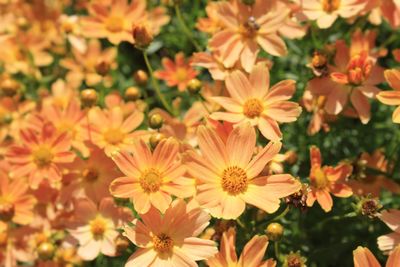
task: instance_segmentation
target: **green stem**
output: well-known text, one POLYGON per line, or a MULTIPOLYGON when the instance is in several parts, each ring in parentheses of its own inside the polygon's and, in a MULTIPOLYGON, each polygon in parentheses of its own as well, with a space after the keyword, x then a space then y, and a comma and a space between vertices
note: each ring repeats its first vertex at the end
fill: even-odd
POLYGON ((276 241, 274 243, 274 251, 276 259, 279 261, 281 260, 280 257, 279 247, 279 243, 280 242, 276 241))
POLYGON ((194 38, 191 31, 187 26, 183 18, 179 7, 176 3, 175 6, 174 5, 176 15, 181 28, 198 52, 202 50, 201 47, 194 38))
POLYGON ((277 221, 284 217, 289 212, 290 208, 290 207, 288 204, 285 209, 286 210, 283 210, 280 214, 275 217, 274 218, 265 220, 265 219, 258 222, 256 226, 258 227, 259 226, 269 222, 276 221, 277 221))
POLYGON ((148 70, 149 71, 153 87, 154 87, 156 94, 159 99, 164 107, 169 113, 174 114, 172 107, 169 105, 164 96, 161 92, 159 85, 157 81, 154 76, 153 70, 150 63, 147 53, 145 50, 142 50, 144 59, 148 70))
POLYGON ((323 225, 328 222, 330 221, 334 221, 343 219, 348 218, 352 218, 357 217, 358 214, 355 212, 351 212, 343 215, 338 215, 330 217, 320 222, 321 225, 323 225))

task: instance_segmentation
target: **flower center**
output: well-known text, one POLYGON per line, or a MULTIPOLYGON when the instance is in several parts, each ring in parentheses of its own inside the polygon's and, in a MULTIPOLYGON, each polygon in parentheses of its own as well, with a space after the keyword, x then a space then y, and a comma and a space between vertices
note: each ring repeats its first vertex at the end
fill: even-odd
POLYGON ((316 188, 321 189, 326 188, 324 187, 328 186, 329 182, 325 174, 322 169, 318 168, 313 172, 314 176, 314 180, 313 183, 316 188))
POLYGON ((13 217, 15 213, 15 209, 13 204, 1 199, 0 200, 0 221, 4 221, 6 222, 10 221, 13 217))
POLYGON ((161 233, 161 234, 153 236, 152 240, 153 242, 154 248, 157 252, 162 253, 166 253, 171 252, 172 249, 174 244, 172 238, 167 235, 163 233, 161 233))
POLYGON ((110 16, 106 21, 105 25, 107 30, 111 32, 119 32, 123 30, 124 26, 124 21, 122 17, 116 16, 110 16))
POLYGON ((34 162, 39 168, 47 166, 51 163, 54 157, 53 153, 51 151, 48 147, 44 146, 41 146, 33 152, 33 160, 34 162))
POLYGON ((187 72, 185 68, 177 68, 176 73, 175 75, 177 80, 180 82, 182 82, 186 80, 187 78, 187 72))
POLYGON ((348 65, 348 79, 351 84, 358 85, 362 84, 369 76, 371 72, 372 66, 372 64, 368 57, 366 53, 361 53, 363 54, 359 54, 352 57, 348 65))
POLYGON ((90 228, 90 230, 95 240, 96 239, 102 239, 105 232, 107 228, 107 223, 105 219, 100 216, 97 216, 97 217, 89 222, 90 228))
POLYGON ((155 169, 154 168, 150 168, 143 173, 139 179, 140 184, 142 188, 146 193, 150 193, 157 192, 159 189, 162 183, 162 177, 160 173, 155 169))
POLYGON ((98 171, 96 169, 92 168, 86 168, 82 173, 83 179, 88 182, 92 182, 96 181, 99 175, 98 171))
POLYGON ((253 98, 255 99, 250 99, 245 102, 243 108, 243 113, 246 117, 250 118, 254 118, 260 116, 264 109, 262 102, 258 99, 253 98))
POLYGON ((256 22, 256 19, 252 16, 250 16, 247 20, 242 26, 240 30, 241 33, 244 37, 252 39, 257 35, 257 31, 260 29, 260 25, 256 22))
POLYGON ((341 1, 339 0, 322 0, 322 7, 325 12, 330 13, 331 13, 339 9, 341 1))
POLYGON ((231 195, 236 195, 242 193, 246 191, 248 185, 248 181, 246 172, 241 168, 236 166, 232 166, 227 168, 223 171, 221 182, 222 189, 226 192, 231 195))
POLYGON ((104 133, 104 137, 107 142, 114 145, 121 143, 125 136, 123 132, 122 133, 120 129, 109 129, 104 133))

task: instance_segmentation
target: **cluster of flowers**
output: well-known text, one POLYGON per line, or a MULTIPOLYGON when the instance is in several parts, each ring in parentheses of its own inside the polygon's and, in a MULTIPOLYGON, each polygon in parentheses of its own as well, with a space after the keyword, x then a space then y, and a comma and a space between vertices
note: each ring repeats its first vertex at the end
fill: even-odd
MULTIPOLYGON (((238 259, 235 249, 236 225, 244 227, 239 216, 251 212, 255 222, 277 212, 281 206, 288 208, 304 210, 318 203, 325 213, 333 209, 333 196, 343 198, 358 195, 361 199, 358 208, 363 215, 379 218, 395 232, 378 237, 379 249, 390 254, 386 266, 393 267, 400 265, 400 210, 391 209, 380 211, 379 197, 382 188, 400 194, 400 185, 389 178, 394 165, 378 147, 373 153, 363 153, 355 160, 342 160, 334 166, 323 165, 320 149, 314 145, 310 149, 309 177, 293 177, 284 167, 296 163, 296 153, 290 149, 281 153, 283 135, 281 125, 297 121, 303 109, 313 114, 308 129, 309 136, 329 129, 329 125, 341 116, 356 118, 366 125, 371 117, 370 98, 387 105, 400 106, 400 69, 383 69, 378 59, 392 53, 394 59, 400 62, 400 50, 388 51, 385 46, 375 47, 377 32, 357 27, 351 34, 351 41, 335 40, 314 53, 309 64, 313 77, 307 84, 300 101, 290 101, 296 92, 296 81, 289 79, 270 85, 270 71, 274 62, 263 55, 284 57, 288 52, 284 39, 302 39, 310 32, 330 28, 339 17, 353 25, 358 17, 373 25, 386 24, 395 29, 400 27, 400 0, 248 0, 210 1, 206 7, 206 17, 198 18, 196 29, 207 37, 207 48, 199 43, 180 12, 182 1, 174 0, 155 5, 145 0, 46 1, 2 0, 0 30, 1 93, 0 110, 0 266, 12 267, 27 264, 38 266, 80 266, 86 261, 101 262, 103 255, 115 259, 129 253, 125 266, 196 266, 200 260, 212 267, 226 266, 276 266, 277 261, 289 267, 306 267, 306 259, 295 251, 282 258, 276 251, 276 259, 264 259, 269 241, 277 242, 284 231, 279 223, 270 224, 265 233, 256 231, 248 241, 238 259), (157 45, 154 39, 171 20, 167 12, 175 6, 177 21, 197 52, 189 56, 179 51, 174 59, 163 57, 161 69, 153 71, 149 57, 157 45), (118 58, 125 55, 120 43, 128 43, 144 56, 147 70, 138 70, 126 83, 118 58), (385 82, 394 90, 382 90, 377 86, 385 82), (208 71, 212 81, 201 81, 208 71)), ((367 247, 354 249, 354 263, 356 267, 381 266, 367 247)), ((393 112, 393 123, 400 123, 400 107, 393 112)))

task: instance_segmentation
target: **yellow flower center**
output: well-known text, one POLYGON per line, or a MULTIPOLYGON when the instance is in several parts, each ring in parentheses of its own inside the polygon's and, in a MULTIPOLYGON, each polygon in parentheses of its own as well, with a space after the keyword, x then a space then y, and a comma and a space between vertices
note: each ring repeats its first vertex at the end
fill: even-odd
POLYGON ((339 0, 322 0, 322 7, 325 12, 330 13, 331 13, 339 9, 341 1, 339 0))
POLYGON ((321 189, 322 189, 328 186, 329 182, 325 174, 322 169, 319 168, 314 171, 314 179, 313 183, 316 188, 321 189))
POLYGON ((84 180, 88 182, 92 182, 96 181, 99 175, 98 171, 96 169, 92 168, 87 168, 82 172, 82 176, 84 180))
POLYGON ((150 168, 143 173, 139 179, 140 184, 142 188, 146 193, 150 193, 157 192, 159 189, 162 183, 162 177, 159 171, 153 168, 150 168))
POLYGON ((40 168, 48 166, 52 161, 54 157, 53 153, 52 153, 51 149, 46 146, 40 146, 39 148, 34 151, 33 152, 33 160, 36 165, 40 168))
POLYGON ((121 143, 125 137, 125 134, 119 129, 108 129, 104 134, 104 138, 106 141, 107 142, 114 145, 121 143))
POLYGON ((358 85, 362 84, 369 76, 371 72, 372 66, 372 64, 365 53, 361 55, 356 55, 352 57, 349 63, 347 68, 348 70, 348 79, 351 84, 358 85))
POLYGON ((247 117, 252 119, 253 118, 260 116, 264 109, 263 104, 259 99, 253 98, 254 99, 250 99, 245 102, 243 108, 243 114, 247 117))
POLYGON ((122 17, 116 16, 111 16, 106 20, 105 25, 107 30, 114 33, 115 32, 119 32, 123 30, 124 28, 124 21, 122 17))
POLYGON ((106 220, 102 217, 101 216, 97 216, 97 217, 89 222, 90 228, 90 230, 95 240, 96 239, 102 239, 105 232, 107 228, 107 224, 106 220))
POLYGON ((8 222, 13 218, 15 213, 15 209, 13 204, 7 201, 3 198, 0 198, 0 221, 8 222))
POLYGON ((236 166, 232 166, 225 169, 222 174, 221 185, 223 190, 229 194, 232 195, 236 195, 245 192, 247 189, 248 184, 248 180, 246 172, 241 168, 236 166))
POLYGON ((187 78, 187 70, 184 68, 177 68, 175 76, 178 81, 181 82, 185 81, 187 78))
POLYGON ((174 243, 171 237, 170 237, 162 232, 161 234, 153 236, 152 240, 153 242, 154 248, 157 252, 162 253, 168 253, 172 250, 174 243))

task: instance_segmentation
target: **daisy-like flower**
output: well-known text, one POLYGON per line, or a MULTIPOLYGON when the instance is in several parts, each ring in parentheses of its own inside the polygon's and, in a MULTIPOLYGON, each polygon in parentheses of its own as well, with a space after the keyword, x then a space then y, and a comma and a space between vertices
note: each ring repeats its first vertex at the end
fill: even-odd
POLYGON ((169 87, 177 86, 179 91, 183 92, 186 88, 190 80, 194 79, 199 73, 190 66, 190 61, 185 60, 183 52, 180 52, 175 55, 175 62, 168 58, 163 58, 162 63, 164 70, 155 71, 154 75, 159 79, 161 79, 165 81, 169 87))
MULTIPOLYGON (((380 263, 379 262, 368 248, 364 247, 358 246, 356 250, 353 251, 353 255, 354 267, 381 267, 380 263)), ((385 267, 398 267, 400 263, 400 246, 398 246, 389 256, 386 263, 385 267)))
POLYGON ((335 21, 338 17, 347 18, 353 17, 363 10, 366 3, 366 0, 297 0, 301 8, 302 13, 310 20, 316 20, 317 24, 319 28, 329 28, 335 21))
POLYGON ((386 80, 389 84, 394 90, 392 91, 383 91, 381 92, 376 96, 379 101, 387 105, 391 105, 398 106, 393 113, 392 118, 393 122, 396 123, 400 123, 400 70, 397 70, 393 69, 391 70, 386 70, 384 73, 386 80))
POLYGON ((393 232, 389 234, 383 235, 378 237, 377 241, 379 249, 386 252, 391 251, 397 246, 400 245, 400 210, 392 209, 391 210, 387 210, 383 211, 379 217, 393 232))
POLYGON ((246 5, 238 0, 231 1, 219 2, 216 8, 217 15, 220 21, 224 26, 223 30, 217 32, 212 38, 209 43, 211 49, 218 52, 221 56, 222 61, 225 67, 232 68, 238 60, 246 71, 250 72, 256 61, 260 47, 268 53, 275 56, 282 56, 286 54, 286 45, 278 33, 279 28, 284 24, 290 12, 290 10, 279 5, 275 5, 271 4, 272 1, 256 0, 252 6, 246 5))
POLYGON ((237 258, 235 242, 236 236, 236 232, 234 228, 230 228, 225 232, 223 233, 221 241, 220 252, 213 257, 207 261, 208 266, 213 267, 226 267, 230 266, 243 267, 276 267, 276 263, 272 258, 264 262, 263 259, 265 253, 268 245, 268 240, 267 236, 263 235, 256 235, 244 246, 243 251, 239 259, 237 258))
POLYGON ((142 122, 144 117, 143 112, 135 111, 128 117, 124 119, 123 112, 120 107, 117 106, 110 109, 101 110, 100 108, 92 108, 89 112, 90 129, 88 131, 88 138, 91 142, 104 150, 107 156, 111 156, 115 152, 119 151, 122 149, 129 149, 135 139, 144 134, 143 131, 135 130, 142 122))
POLYGON ((185 178, 186 168, 179 160, 179 143, 172 138, 168 138, 161 141, 156 147, 153 154, 144 141, 140 140, 133 145, 132 154, 123 151, 113 156, 113 159, 119 168, 126 176, 115 179, 110 186, 110 192, 114 197, 125 198, 131 198, 135 209, 139 213, 144 214, 153 206, 164 214, 172 200, 171 194, 180 198, 191 197, 194 193, 194 180, 189 178, 185 178))
POLYGON ((145 23, 149 24, 154 35, 158 34, 161 27, 169 21, 169 17, 165 13, 165 8, 160 7, 148 12, 146 9, 146 0, 135 0, 130 3, 126 0, 114 0, 110 1, 96 1, 88 6, 89 17, 83 17, 81 21, 83 36, 91 38, 106 38, 113 44, 117 45, 123 41, 133 42, 131 32, 133 23, 145 23))
POLYGON ((74 209, 75 213, 74 222, 72 226, 68 230, 72 237, 79 242, 78 255, 84 260, 93 260, 101 253, 108 256, 116 256, 116 248, 115 239, 120 235, 116 228, 131 220, 131 211, 127 208, 117 207, 114 203, 112 198, 106 198, 102 199, 98 206, 95 203, 88 199, 83 198, 76 201, 74 209))
POLYGON ((6 154, 6 158, 12 165, 10 176, 14 178, 20 178, 28 175, 30 188, 36 189, 43 180, 47 179, 50 183, 52 187, 58 188, 62 177, 61 168, 63 164, 72 162, 76 155, 70 151, 71 147, 71 140, 67 133, 58 133, 53 125, 49 123, 44 123, 40 132, 38 133, 32 129, 28 128, 20 131, 20 144, 12 145, 6 154))
MULTIPOLYGON (((349 180, 348 185, 352 188, 353 192, 358 195, 365 196, 370 195, 377 198, 379 197, 382 189, 384 189, 394 193, 400 193, 400 185, 394 181, 382 174, 369 174, 367 169, 366 174, 361 169, 361 174, 365 175, 365 177, 357 177, 357 172, 355 179, 349 180)), ((375 170, 379 172, 385 173, 389 171, 388 161, 385 157, 385 155, 381 150, 377 149, 371 154, 365 152, 361 154, 357 162, 371 169, 375 170)))
POLYGON ((263 136, 270 140, 278 140, 282 138, 282 134, 279 128, 278 122, 284 123, 296 121, 301 112, 301 107, 295 102, 288 101, 294 93, 295 89, 295 81, 291 80, 285 80, 280 82, 269 89, 269 71, 267 67, 264 63, 259 63, 253 69, 248 78, 242 71, 234 71, 226 79, 225 84, 231 97, 212 97, 211 99, 219 104, 226 109, 226 112, 215 112, 210 115, 211 119, 228 121, 237 124, 243 122, 250 122, 252 126, 257 126, 263 136))
POLYGON ((253 158, 256 142, 256 134, 254 128, 249 123, 245 123, 232 130, 225 143, 216 130, 201 125, 198 129, 198 141, 202 156, 189 150, 186 164, 191 175, 197 179, 197 191, 195 198, 203 209, 207 209, 212 216, 225 219, 236 219, 244 212, 246 203, 253 205, 269 213, 275 212, 280 207, 280 199, 298 191, 301 187, 300 183, 288 174, 283 174, 258 177, 265 166, 279 151, 281 147, 281 142, 271 142, 253 158))
POLYGON ((340 164, 336 167, 326 166, 322 166, 322 159, 320 151, 317 147, 314 146, 310 148, 310 154, 311 166, 309 179, 311 183, 310 190, 307 195, 307 205, 311 207, 314 203, 317 200, 321 207, 325 212, 329 212, 332 209, 333 201, 330 193, 338 197, 348 197, 352 195, 352 189, 345 183, 345 179, 352 173, 352 169, 351 165, 345 164, 340 164))
POLYGON ((198 266, 196 261, 208 259, 218 252, 214 242, 210 240, 202 239, 197 237, 206 228, 209 223, 210 217, 206 212, 195 206, 193 202, 187 204, 182 200, 174 200, 162 217, 158 210, 153 207, 145 214, 141 215, 141 220, 133 220, 134 227, 128 226, 124 227, 124 235, 139 248, 136 251, 128 260, 124 267, 144 266, 155 267, 171 267, 175 266, 190 267, 198 266))
POLYGON ((7 223, 12 222, 23 225, 29 224, 34 219, 33 209, 36 203, 36 200, 34 196, 28 193, 29 187, 26 182, 24 178, 18 178, 10 181, 5 173, 0 172, 0 223, 3 222, 7 223))

